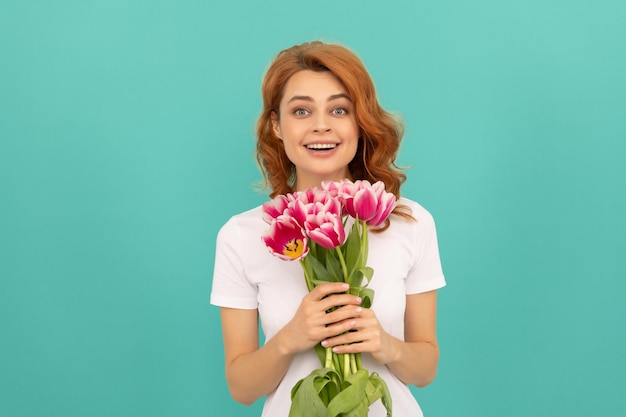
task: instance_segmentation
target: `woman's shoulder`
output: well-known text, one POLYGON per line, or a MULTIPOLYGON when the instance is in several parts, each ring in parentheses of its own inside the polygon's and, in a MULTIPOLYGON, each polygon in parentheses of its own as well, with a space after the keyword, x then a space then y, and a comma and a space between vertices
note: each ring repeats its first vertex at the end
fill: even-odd
POLYGON ((267 226, 262 217, 262 204, 255 207, 233 215, 223 224, 220 230, 220 233, 230 232, 237 229, 245 230, 256 229, 267 226))
POLYGON ((433 218, 431 214, 426 208, 416 201, 406 197, 400 197, 397 203, 400 208, 405 210, 409 214, 417 221, 421 219, 429 221, 433 221, 433 218))
POLYGON ((235 221, 233 222, 241 221, 245 221, 251 219, 261 219, 262 209, 262 204, 257 206, 249 209, 242 212, 235 214, 230 217, 229 221, 235 221))

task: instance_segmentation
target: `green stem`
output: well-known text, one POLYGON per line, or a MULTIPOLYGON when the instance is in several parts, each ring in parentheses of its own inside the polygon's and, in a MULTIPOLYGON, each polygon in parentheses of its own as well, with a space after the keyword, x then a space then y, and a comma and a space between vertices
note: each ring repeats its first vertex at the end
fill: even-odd
POLYGON ((330 368, 335 369, 332 356, 333 356, 332 349, 331 347, 328 347, 324 350, 326 350, 326 355, 324 368, 330 368))
POLYGON ((360 353, 356 353, 355 356, 355 361, 357 370, 363 369, 361 359, 361 355, 360 353))
POLYGON ((365 221, 360 221, 362 230, 361 237, 361 252, 359 258, 360 263, 360 267, 365 266, 367 260, 368 252, 368 229, 367 225, 365 221))
POLYGON ((333 367, 335 370, 336 371, 341 375, 343 374, 340 360, 339 359, 339 355, 333 353, 332 355, 333 367))
POLYGON ((350 355, 350 362, 351 370, 352 374, 355 374, 357 372, 356 355, 358 354, 353 353, 351 354, 350 355))
POLYGON ((305 282, 308 290, 309 292, 313 290, 314 286, 311 280, 311 272, 305 257, 304 259, 300 260, 301 265, 304 273, 305 282))
POLYGON ((349 377, 351 373, 350 360, 350 355, 348 354, 344 354, 344 370, 343 368, 344 380, 345 380, 349 377))
POLYGON ((348 281, 348 273, 347 268, 344 257, 339 246, 338 245, 335 249, 338 258, 341 266, 344 279, 344 283, 348 281))

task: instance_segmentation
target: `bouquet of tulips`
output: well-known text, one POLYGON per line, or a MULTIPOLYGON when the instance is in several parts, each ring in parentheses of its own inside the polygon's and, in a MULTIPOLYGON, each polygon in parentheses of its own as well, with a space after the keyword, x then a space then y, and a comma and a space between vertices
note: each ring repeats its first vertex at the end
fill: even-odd
MULTIPOLYGON (((370 183, 364 180, 351 181, 344 180, 340 182, 324 182, 321 187, 279 196, 263 205, 263 218, 269 225, 269 229, 262 237, 270 252, 281 259, 288 261, 298 260, 302 266, 307 287, 310 292, 316 285, 327 282, 344 282, 349 284, 349 293, 361 298, 363 307, 370 308, 375 292, 367 287, 373 275, 374 270, 366 265, 368 253, 368 226, 376 227, 384 223, 396 205, 395 195, 386 192, 383 182, 370 183)), ((319 344, 314 347, 323 366, 299 381, 292 389, 291 396, 292 403, 289 417, 363 417, 368 415, 369 406, 380 398, 387 411, 387 417, 391 416, 391 399, 386 383, 376 372, 370 373, 362 367, 360 353, 335 354, 330 347, 324 348, 319 344)))

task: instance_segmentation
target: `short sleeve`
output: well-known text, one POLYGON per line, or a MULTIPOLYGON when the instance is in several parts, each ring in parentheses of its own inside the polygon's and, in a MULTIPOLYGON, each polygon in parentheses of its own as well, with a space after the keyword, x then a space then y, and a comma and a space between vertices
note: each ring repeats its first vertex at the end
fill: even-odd
POLYGON ((412 294, 421 293, 438 289, 446 285, 440 259, 435 223, 433 217, 429 212, 423 208, 415 213, 417 222, 414 239, 413 265, 408 274, 406 281, 406 290, 407 294, 412 294))
POLYGON ((231 219, 219 230, 216 242, 216 248, 214 270, 210 300, 211 304, 223 307, 246 309, 254 309, 258 307, 257 295, 258 291, 255 285, 251 283, 247 280, 244 266, 240 255, 241 251, 237 249, 241 244, 240 227, 234 219, 231 219))

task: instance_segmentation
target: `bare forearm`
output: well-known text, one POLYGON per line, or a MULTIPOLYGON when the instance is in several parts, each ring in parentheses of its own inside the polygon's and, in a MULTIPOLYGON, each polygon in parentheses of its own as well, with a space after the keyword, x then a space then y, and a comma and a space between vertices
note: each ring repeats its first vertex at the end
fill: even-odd
POLYGON ((432 382, 436 376, 439 357, 439 348, 436 335, 436 290, 428 292, 408 295, 405 314, 405 327, 404 340, 392 337, 388 343, 393 353, 384 360, 390 369, 405 383, 420 387, 424 387, 432 382))
POLYGON ((286 372, 293 358, 293 354, 287 354, 281 347, 279 334, 275 338, 268 340, 264 346, 252 352, 241 355, 227 365, 226 376, 232 397, 237 401, 246 405, 250 405, 263 396, 275 390, 286 372))
POLYGON ((387 365, 390 369, 402 382, 420 387, 424 387, 432 382, 436 376, 439 357, 439 349, 436 343, 424 342, 405 342, 397 338, 393 338, 391 343, 395 352, 391 361, 387 362, 387 365))

